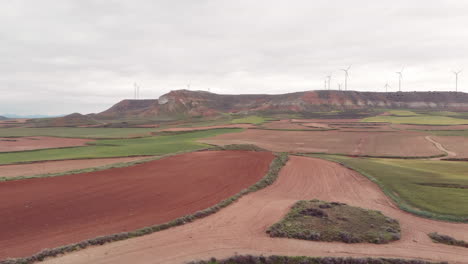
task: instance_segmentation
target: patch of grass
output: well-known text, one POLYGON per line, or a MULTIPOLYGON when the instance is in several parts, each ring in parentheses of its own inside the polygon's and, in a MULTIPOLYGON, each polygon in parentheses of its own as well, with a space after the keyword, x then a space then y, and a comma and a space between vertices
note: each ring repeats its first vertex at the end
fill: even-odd
POLYGON ((428 234, 428 235, 433 241, 433 242, 445 244, 450 245, 463 247, 468 248, 468 242, 462 240, 458 240, 454 238, 447 235, 437 234, 439 233, 436 232, 428 234))
POLYGON ((400 239, 400 227, 398 221, 385 216, 381 212, 373 210, 369 210, 340 203, 332 202, 330 203, 313 199, 312 201, 299 201, 292 207, 290 212, 279 222, 270 227, 266 232, 272 237, 282 237, 293 238, 316 241, 338 241, 348 243, 372 243, 381 244, 395 241, 400 239))
POLYGON ((457 125, 468 124, 468 119, 463 119, 457 118, 444 116, 424 115, 418 115, 416 116, 377 116, 361 119, 361 122, 380 122, 400 124, 406 124, 427 125, 457 125))
MULTIPOLYGON (((430 262, 419 260, 398 259, 382 258, 357 258, 345 257, 347 258, 339 257, 316 257, 294 256, 261 256, 241 255, 237 255, 232 257, 220 260, 215 258, 205 261, 192 261, 187 264, 436 264, 435 262, 430 262)), ((448 264, 446 262, 437 262, 437 264, 448 264)))
POLYGON ((83 128, 61 127, 54 127, 52 128, 0 128, 0 137, 13 137, 36 136, 70 137, 75 138, 124 138, 139 137, 150 136, 150 133, 155 130, 152 128, 83 128))
POLYGON ((288 153, 278 153, 272 162, 266 175, 259 181, 255 184, 231 197, 220 202, 212 207, 196 212, 196 213, 184 216, 163 224, 143 228, 133 231, 103 236, 56 248, 52 249, 47 249, 40 252, 29 257, 3 260, 0 264, 28 264, 43 260, 49 257, 54 257, 59 255, 76 251, 92 246, 101 245, 116 241, 124 240, 149 234, 191 222, 197 219, 205 217, 215 213, 231 204, 246 194, 262 189, 271 184, 277 179, 279 172, 288 160, 288 153))
POLYGON ((453 188, 453 186, 464 186, 468 185, 468 163, 452 161, 418 160, 389 159, 381 158, 355 158, 343 156, 329 155, 310 155, 337 162, 362 174, 379 185, 386 195, 392 198, 398 205, 403 210, 425 217, 449 221, 468 222, 468 207, 465 205, 468 200, 468 189, 458 188, 453 188))
POLYGON ((264 118, 260 116, 246 116, 248 117, 236 118, 230 121, 232 122, 230 123, 237 124, 245 123, 250 124, 254 124, 256 125, 264 123, 266 121, 265 118, 264 118))
POLYGON ((100 158, 138 156, 151 156, 162 155, 184 151, 192 151, 210 147, 209 145, 197 142, 198 139, 215 136, 220 134, 238 132, 242 131, 242 129, 214 129, 216 130, 195 131, 175 134, 141 138, 129 139, 119 139, 97 140, 88 146, 67 148, 38 150, 18 152, 0 153, 0 164, 23 163, 27 162, 53 160, 79 159, 100 158))

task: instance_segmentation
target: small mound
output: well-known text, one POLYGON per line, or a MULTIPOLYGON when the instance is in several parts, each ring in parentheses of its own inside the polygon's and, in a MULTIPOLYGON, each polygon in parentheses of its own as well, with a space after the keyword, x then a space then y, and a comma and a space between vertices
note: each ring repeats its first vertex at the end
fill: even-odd
POLYGON ((400 239, 400 229, 398 221, 387 217, 378 211, 364 209, 334 202, 329 203, 317 200, 310 201, 298 201, 284 219, 270 227, 266 232, 272 237, 284 237, 318 241, 339 241, 347 243, 362 243, 366 242, 378 244, 386 243, 400 239))

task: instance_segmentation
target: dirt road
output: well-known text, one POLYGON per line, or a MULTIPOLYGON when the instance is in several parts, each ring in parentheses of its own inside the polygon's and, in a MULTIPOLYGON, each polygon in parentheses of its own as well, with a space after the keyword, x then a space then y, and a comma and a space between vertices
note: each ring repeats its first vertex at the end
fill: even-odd
POLYGON ((435 231, 468 241, 468 225, 434 221, 417 217, 399 210, 381 191, 377 186, 366 178, 335 163, 318 159, 293 156, 282 170, 278 179, 274 184, 262 190, 245 196, 235 203, 215 214, 192 223, 142 237, 91 248, 48 260, 44 263, 68 264, 75 263, 99 263, 103 264, 128 263, 183 263, 196 259, 207 259, 211 257, 223 258, 237 253, 242 254, 329 256, 379 257, 400 258, 415 258, 436 261, 448 261, 452 263, 468 263, 468 249, 432 243, 426 234, 435 231), (400 241, 384 245, 316 242, 282 238, 269 238, 265 232, 266 228, 281 219, 297 200, 315 198, 330 201, 340 201, 356 206, 378 210, 391 217, 399 220, 402 228, 402 237, 400 241))
POLYGON ((425 139, 430 142, 434 144, 434 146, 440 150, 441 151, 447 154, 447 157, 437 158, 433 158, 433 160, 439 160, 443 158, 452 158, 457 156, 458 155, 454 152, 448 150, 440 143, 436 141, 429 136, 426 136, 425 139))

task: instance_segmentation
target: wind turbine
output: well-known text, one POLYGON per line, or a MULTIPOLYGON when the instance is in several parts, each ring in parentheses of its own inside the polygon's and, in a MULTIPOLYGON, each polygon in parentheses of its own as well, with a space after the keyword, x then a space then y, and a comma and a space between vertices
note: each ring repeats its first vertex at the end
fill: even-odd
POLYGON ((348 72, 351 67, 351 65, 349 66, 347 67, 349 68, 343 69, 340 70, 344 71, 345 75, 345 90, 347 90, 347 81, 349 76, 349 72, 348 72))
POLYGON ((338 83, 338 90, 341 90, 342 84, 343 83, 338 83))
POLYGON ((324 89, 327 90, 327 77, 325 77, 324 84, 324 89))
POLYGON ((388 88, 392 88, 391 87, 388 83, 389 82, 387 82, 384 87, 385 89, 386 94, 388 92, 388 88))
POLYGON ((460 71, 453 71, 453 72, 455 75, 455 84, 456 92, 458 92, 458 74, 462 72, 462 70, 458 70, 460 71))
POLYGON ((327 76, 328 82, 328 88, 330 91, 331 87, 330 89, 331 85, 330 87, 331 77, 332 77, 331 74, 327 76))
POLYGON ((138 99, 139 97, 139 87, 136 82, 135 84, 134 82, 134 95, 135 99, 138 99))
POLYGON ((396 72, 399 76, 399 90, 401 93, 401 83, 403 76, 403 72, 404 68, 403 66, 400 72, 396 72))

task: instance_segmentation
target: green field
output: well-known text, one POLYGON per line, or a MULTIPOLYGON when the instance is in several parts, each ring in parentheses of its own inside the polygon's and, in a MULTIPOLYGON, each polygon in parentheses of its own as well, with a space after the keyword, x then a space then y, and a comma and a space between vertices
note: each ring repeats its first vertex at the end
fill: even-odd
POLYGON ((316 155, 323 158, 339 162, 357 171, 366 176, 378 184, 383 190, 388 195, 403 209, 419 215, 445 220, 462 221, 468 221, 468 162, 417 160, 388 159, 374 158, 354 158, 342 156, 330 155, 316 155))
POLYGON ((248 116, 246 117, 233 119, 231 122, 231 123, 236 124, 246 123, 251 124, 261 124, 265 122, 266 121, 265 118, 258 116, 248 116))
POLYGON ((457 125, 468 124, 468 119, 455 118, 446 116, 424 115, 421 115, 414 116, 377 116, 361 119, 361 122, 382 122, 398 124, 406 124, 427 125, 457 125))
POLYGON ((78 159, 95 158, 133 156, 148 155, 161 155, 178 152, 187 151, 191 151, 208 147, 210 146, 195 141, 199 139, 226 133, 239 132, 243 129, 216 129, 212 130, 200 131, 150 137, 129 139, 115 139, 97 140, 90 146, 55 149, 50 149, 4 153, 0 153, 0 164, 5 164, 23 162, 51 160, 78 159))
POLYGON ((151 132, 156 130, 152 128, 83 128, 61 127, 52 127, 50 128, 0 128, 0 137, 11 137, 34 136, 47 136, 64 137, 87 138, 119 138, 134 137, 149 136, 151 132))

